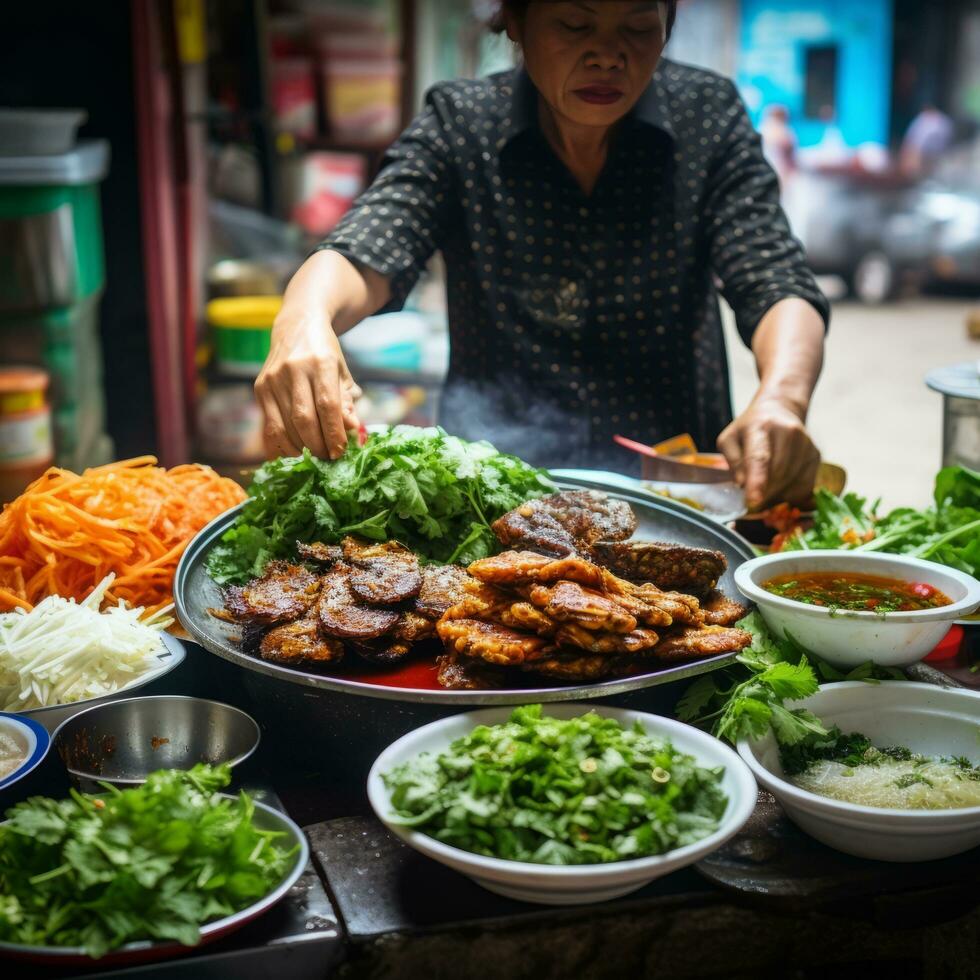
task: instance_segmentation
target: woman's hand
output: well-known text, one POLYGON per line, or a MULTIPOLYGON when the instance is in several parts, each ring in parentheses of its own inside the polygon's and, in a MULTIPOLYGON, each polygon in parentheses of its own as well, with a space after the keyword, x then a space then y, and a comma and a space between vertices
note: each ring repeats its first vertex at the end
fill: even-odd
POLYGON ((743 414, 724 430, 718 441, 719 448, 728 460, 737 483, 745 489, 747 506, 751 512, 761 510, 765 505, 783 502, 806 504, 812 496, 814 484, 820 462, 820 454, 806 430, 802 413, 792 405, 777 398, 760 393, 743 414))
POLYGON ((361 394, 348 369, 339 342, 328 317, 305 304, 290 304, 287 300, 273 326, 271 351, 255 384, 256 394, 265 419, 264 436, 268 455, 298 455, 305 446, 317 457, 334 459, 343 454, 348 445, 347 432, 360 427, 354 404, 361 394))

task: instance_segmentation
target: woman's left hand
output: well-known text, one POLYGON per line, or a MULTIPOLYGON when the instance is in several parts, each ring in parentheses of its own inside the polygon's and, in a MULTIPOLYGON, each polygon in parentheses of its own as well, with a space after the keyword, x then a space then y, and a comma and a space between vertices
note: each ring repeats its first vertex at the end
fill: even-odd
POLYGON ((774 396, 760 394, 740 416, 725 429, 718 440, 718 447, 728 460, 736 481, 745 490, 747 506, 752 513, 774 503, 807 504, 811 499, 821 455, 810 437, 798 409, 774 396))

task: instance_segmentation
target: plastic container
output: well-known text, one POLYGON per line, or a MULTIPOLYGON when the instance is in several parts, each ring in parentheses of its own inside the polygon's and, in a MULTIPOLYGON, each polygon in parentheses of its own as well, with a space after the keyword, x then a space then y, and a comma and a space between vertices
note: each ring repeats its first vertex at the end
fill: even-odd
POLYGON ((66 154, 75 146, 77 129, 87 120, 87 113, 81 109, 54 109, 0 108, 0 156, 24 156, 66 154))
POLYGON ((236 377, 256 378, 269 353, 271 340, 271 328, 282 304, 281 296, 253 296, 215 299, 207 303, 206 314, 213 336, 216 368, 223 374, 236 377))
POLYGON ((41 476, 53 461, 51 412, 45 398, 49 380, 46 372, 36 367, 0 367, 0 497, 4 503, 13 499, 31 482, 41 476))
POLYGON ((393 138, 398 133, 400 118, 400 98, 402 67, 399 61, 390 59, 364 60, 344 60, 330 59, 321 66, 324 106, 329 127, 333 136, 355 142, 370 142, 393 138))
POLYGON ((203 457, 210 461, 246 465, 261 462, 264 458, 262 413, 256 401, 252 386, 247 384, 235 384, 208 391, 199 402, 198 417, 199 449, 203 457))
POLYGON ((273 59, 271 67, 271 81, 272 103, 278 129, 305 139, 313 138, 316 131, 316 83, 315 64, 312 58, 292 57, 273 59))

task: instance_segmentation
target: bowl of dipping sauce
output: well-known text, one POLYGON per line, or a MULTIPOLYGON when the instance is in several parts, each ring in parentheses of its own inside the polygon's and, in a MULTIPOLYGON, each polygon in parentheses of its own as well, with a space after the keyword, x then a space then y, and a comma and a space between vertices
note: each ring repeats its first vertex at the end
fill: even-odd
POLYGON ((49 750, 51 742, 49 734, 44 727, 37 722, 12 713, 0 712, 0 790, 10 786, 30 773, 43 761, 49 750))
POLYGON ((809 551, 768 555, 745 563, 735 571, 735 581, 742 594, 757 605, 769 628, 780 637, 790 636, 809 651, 841 669, 852 669, 870 660, 882 666, 907 667, 919 661, 935 648, 956 621, 980 607, 980 583, 970 575, 943 565, 906 556, 848 551, 809 551))

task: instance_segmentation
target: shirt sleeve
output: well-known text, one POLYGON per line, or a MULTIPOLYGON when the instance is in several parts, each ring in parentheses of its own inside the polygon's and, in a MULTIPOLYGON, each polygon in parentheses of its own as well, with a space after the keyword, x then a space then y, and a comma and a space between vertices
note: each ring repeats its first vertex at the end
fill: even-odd
POLYGON ((355 263, 367 267, 389 279, 391 298, 381 312, 393 312, 401 309, 432 254, 441 247, 449 221, 451 193, 451 151, 437 108, 430 93, 425 109, 387 151, 378 175, 369 188, 361 194, 331 233, 315 249, 333 249, 355 263))
POLYGON ((720 145, 709 180, 706 202, 710 261, 722 284, 723 295, 734 310, 740 335, 750 345, 754 331, 768 310, 779 301, 792 297, 802 298, 813 305, 828 326, 830 319, 830 307, 807 264, 803 246, 793 235, 780 202, 779 180, 763 154, 760 136, 755 130, 734 85, 729 83, 731 94, 720 145))

